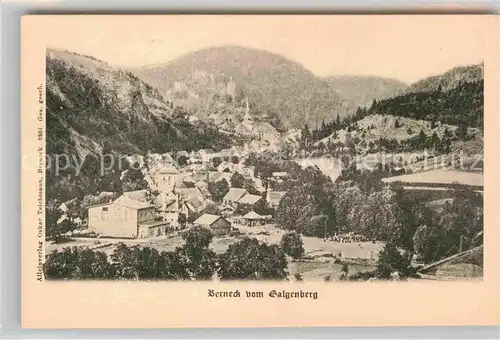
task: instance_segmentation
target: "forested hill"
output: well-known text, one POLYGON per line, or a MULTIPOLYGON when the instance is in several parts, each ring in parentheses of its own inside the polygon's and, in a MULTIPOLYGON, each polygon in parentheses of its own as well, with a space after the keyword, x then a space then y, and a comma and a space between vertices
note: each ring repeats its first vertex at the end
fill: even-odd
POLYGON ((358 108, 357 112, 345 119, 331 117, 332 120, 324 124, 317 129, 312 131, 313 140, 319 140, 331 135, 335 131, 348 128, 356 122, 361 120, 368 116, 383 116, 387 115, 410 118, 416 120, 420 120, 456 126, 460 126, 462 131, 468 128, 474 128, 483 129, 484 106, 484 88, 483 79, 469 82, 464 81, 449 90, 445 90, 438 86, 437 89, 431 91, 415 92, 406 93, 395 97, 373 102, 370 108, 358 108))
POLYGON ((402 95, 397 97, 376 102, 366 111, 366 115, 377 114, 386 114, 430 121, 440 121, 441 123, 453 125, 465 125, 469 127, 483 128, 484 95, 484 85, 482 80, 471 82, 463 82, 448 91, 443 90, 439 87, 437 90, 422 92, 414 92, 402 95))
POLYGON ((449 91, 465 83, 483 82, 484 63, 481 64, 465 66, 459 66, 447 71, 442 74, 428 77, 414 83, 408 88, 406 92, 432 92, 440 89, 443 91, 449 91))
POLYGON ((155 86, 176 103, 183 102, 182 106, 192 108, 194 113, 209 109, 219 104, 217 97, 230 97, 236 104, 246 99, 255 106, 252 112, 278 118, 286 127, 300 127, 307 123, 314 127, 335 111, 342 117, 354 111, 356 106, 333 91, 329 83, 316 76, 302 65, 277 54, 262 50, 237 46, 219 46, 204 49, 186 54, 168 63, 148 66, 131 70, 141 79, 155 86))
POLYGON ((128 71, 113 67, 92 57, 84 56, 66 51, 48 49, 46 56, 46 96, 47 154, 75 154, 81 157, 89 153, 99 153, 105 145, 115 152, 127 153, 142 152, 149 150, 161 152, 206 148, 227 144, 228 140, 212 128, 201 124, 193 125, 179 112, 174 111, 170 104, 164 100, 157 90, 140 80, 128 71))
POLYGON ((470 127, 483 128, 484 95, 483 72, 484 64, 460 66, 447 71, 440 75, 428 77, 411 85, 404 95, 375 102, 365 114, 386 114, 443 123, 453 125, 463 125, 470 127))

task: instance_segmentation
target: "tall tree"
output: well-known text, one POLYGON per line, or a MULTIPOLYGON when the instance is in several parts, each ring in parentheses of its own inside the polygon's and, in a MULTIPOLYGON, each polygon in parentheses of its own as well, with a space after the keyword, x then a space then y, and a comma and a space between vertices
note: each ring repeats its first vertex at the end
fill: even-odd
POLYGON ((257 239, 246 237, 238 242, 229 246, 228 250, 219 257, 219 275, 221 279, 226 280, 230 279, 245 280, 253 280, 257 279, 268 280, 284 280, 287 276, 287 263, 285 255, 278 245, 270 245, 258 241, 257 239))

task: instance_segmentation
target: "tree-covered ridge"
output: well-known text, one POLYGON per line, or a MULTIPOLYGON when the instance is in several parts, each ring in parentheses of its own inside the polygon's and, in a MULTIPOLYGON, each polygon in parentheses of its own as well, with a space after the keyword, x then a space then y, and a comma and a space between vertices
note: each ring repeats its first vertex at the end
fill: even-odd
POLYGON ((316 76, 302 65, 277 54, 262 50, 237 46, 218 46, 204 49, 186 54, 166 64, 148 66, 132 70, 139 78, 168 93, 175 98, 181 96, 188 102, 185 106, 211 107, 218 103, 216 98, 227 93, 229 83, 234 84, 234 101, 239 102, 246 97, 253 106, 251 110, 259 115, 267 115, 278 118, 286 127, 299 127, 306 122, 317 125, 334 110, 345 116, 356 106, 336 93, 326 81, 316 76))
POLYGON ((472 83, 478 81, 483 81, 484 75, 484 63, 479 64, 464 66, 458 66, 451 69, 442 74, 427 77, 414 83, 408 88, 406 92, 431 92, 440 88, 444 91, 448 91, 466 82, 472 83))
POLYGON ((47 137, 47 153, 72 153, 83 154, 100 151, 106 142, 112 150, 127 153, 151 150, 162 152, 206 148, 215 148, 228 145, 228 139, 209 126, 201 124, 194 125, 189 122, 181 110, 173 110, 170 103, 165 102, 157 90, 142 82, 130 72, 115 68, 96 60, 66 52, 48 50, 46 61, 47 87, 46 91, 47 137))
POLYGON ((369 116, 386 115, 429 121, 434 125, 438 122, 449 125, 457 126, 462 130, 473 127, 483 130, 484 104, 484 85, 482 81, 470 83, 465 82, 449 91, 438 90, 430 92, 423 92, 409 93, 392 98, 373 102, 370 108, 358 108, 354 114, 342 120, 339 116, 333 117, 330 122, 325 122, 317 128, 305 134, 311 138, 310 143, 326 138, 336 131, 343 129, 354 130, 357 122, 369 116))
POLYGON ((465 125, 482 129, 483 125, 484 97, 484 84, 482 80, 474 82, 464 82, 449 91, 444 91, 439 87, 436 91, 410 93, 373 103, 373 105, 367 110, 366 114, 387 114, 431 121, 440 121, 441 123, 453 125, 465 125))

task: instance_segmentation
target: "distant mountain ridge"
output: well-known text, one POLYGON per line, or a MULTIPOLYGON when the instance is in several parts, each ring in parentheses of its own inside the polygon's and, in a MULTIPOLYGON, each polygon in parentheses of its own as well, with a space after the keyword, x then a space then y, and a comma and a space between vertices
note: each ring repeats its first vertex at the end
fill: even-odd
POLYGON ((223 46, 208 48, 186 54, 166 64, 148 66, 131 70, 142 80, 159 89, 166 97, 173 100, 174 104, 179 101, 189 109, 193 108, 197 111, 210 111, 228 102, 237 105, 244 105, 245 100, 250 101, 252 114, 276 117, 287 127, 299 127, 305 124, 316 125, 321 123, 324 118, 337 113, 343 117, 355 110, 356 105, 333 92, 329 84, 312 73, 303 66, 280 55, 265 51, 237 46, 223 46))
POLYGON ((414 83, 407 89, 407 93, 416 92, 430 92, 438 90, 440 87, 442 91, 449 91, 466 82, 471 83, 479 81, 483 81, 484 75, 484 63, 465 66, 458 66, 451 69, 442 74, 428 77, 414 83))
POLYGON ((342 75, 338 76, 332 76, 326 77, 323 79, 329 83, 334 91, 344 98, 353 102, 356 106, 365 107, 370 106, 374 100, 380 100, 396 96, 403 93, 408 86, 406 83, 395 79, 372 76, 359 76, 342 75))

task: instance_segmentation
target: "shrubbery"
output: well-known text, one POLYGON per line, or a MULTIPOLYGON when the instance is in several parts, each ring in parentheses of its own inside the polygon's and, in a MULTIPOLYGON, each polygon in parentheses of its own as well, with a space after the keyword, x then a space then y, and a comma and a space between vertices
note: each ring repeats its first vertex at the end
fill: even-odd
POLYGON ((44 267, 45 278, 52 280, 110 279, 141 280, 205 280, 212 279, 216 274, 222 279, 257 279, 280 280, 287 278, 287 262, 283 252, 278 245, 268 245, 253 238, 245 238, 236 244, 232 244, 226 252, 218 256, 209 248, 213 235, 209 230, 201 227, 194 227, 181 234, 186 243, 181 247, 177 247, 175 251, 161 252, 153 248, 136 246, 130 247, 123 244, 119 244, 109 258, 104 252, 89 249, 67 248, 60 252, 55 251, 49 255, 44 267))
POLYGON ((283 252, 295 259, 300 258, 304 253, 303 243, 300 235, 295 232, 288 232, 283 235, 281 241, 280 245, 283 252))

